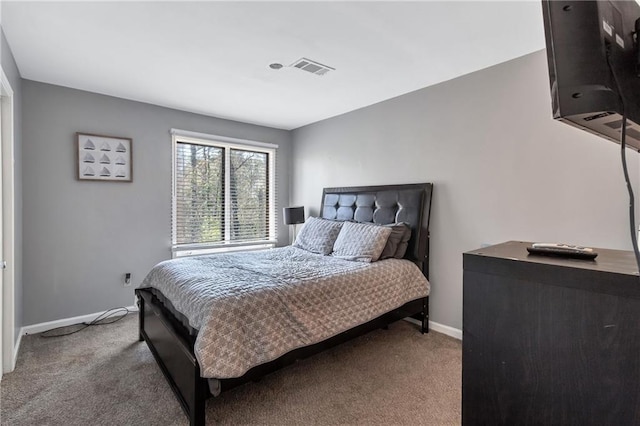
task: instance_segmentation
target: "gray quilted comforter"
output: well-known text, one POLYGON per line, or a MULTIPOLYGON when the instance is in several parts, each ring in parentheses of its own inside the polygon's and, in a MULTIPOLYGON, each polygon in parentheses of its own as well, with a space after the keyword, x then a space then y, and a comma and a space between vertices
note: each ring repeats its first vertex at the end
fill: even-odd
POLYGON ((294 349, 319 342, 375 318, 412 300, 428 295, 430 285, 415 264, 405 260, 391 259, 370 263, 355 262, 314 254, 292 246, 264 251, 200 256, 169 260, 157 264, 142 282, 141 287, 154 287, 170 300, 176 309, 187 317, 191 326, 199 330, 195 346, 195 354, 200 364, 202 377, 223 379, 241 376, 252 367, 272 360, 294 349))

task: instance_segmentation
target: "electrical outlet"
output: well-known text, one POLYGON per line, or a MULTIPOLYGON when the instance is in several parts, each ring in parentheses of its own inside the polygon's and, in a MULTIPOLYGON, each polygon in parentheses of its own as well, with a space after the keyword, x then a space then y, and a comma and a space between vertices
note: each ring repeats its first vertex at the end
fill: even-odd
POLYGON ((128 272, 124 274, 124 279, 123 286, 126 287, 131 286, 131 273, 128 273, 128 272))

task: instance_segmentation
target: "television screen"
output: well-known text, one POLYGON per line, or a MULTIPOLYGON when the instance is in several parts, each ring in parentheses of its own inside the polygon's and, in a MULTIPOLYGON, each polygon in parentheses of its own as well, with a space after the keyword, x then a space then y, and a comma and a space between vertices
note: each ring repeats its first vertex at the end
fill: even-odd
POLYGON ((627 145, 640 151, 640 59, 637 29, 640 24, 640 5, 634 1, 555 1, 542 0, 552 100, 553 118, 619 143, 621 137, 623 104, 628 119, 626 137, 627 145))

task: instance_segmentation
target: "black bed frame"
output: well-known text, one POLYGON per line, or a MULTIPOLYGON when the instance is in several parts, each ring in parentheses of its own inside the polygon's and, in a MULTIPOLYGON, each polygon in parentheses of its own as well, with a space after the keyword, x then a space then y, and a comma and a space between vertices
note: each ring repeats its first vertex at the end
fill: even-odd
MULTIPOLYGON (((324 218, 386 224, 398 221, 408 223, 413 230, 405 258, 415 262, 428 279, 429 249, 429 219, 433 184, 429 183, 358 187, 324 188, 320 215, 324 218)), ((200 376, 200 367, 194 353, 196 334, 182 324, 150 289, 140 288, 135 290, 138 299, 139 313, 139 341, 146 341, 155 359, 189 419, 191 425, 205 425, 205 400, 211 396, 207 379, 200 376)), ((428 296, 411 301, 400 307, 368 322, 319 343, 291 351, 273 361, 254 367, 239 378, 220 379, 221 390, 224 391, 249 381, 255 381, 267 374, 368 332, 388 325, 402 318, 413 317, 422 322, 422 333, 428 332, 428 296)))

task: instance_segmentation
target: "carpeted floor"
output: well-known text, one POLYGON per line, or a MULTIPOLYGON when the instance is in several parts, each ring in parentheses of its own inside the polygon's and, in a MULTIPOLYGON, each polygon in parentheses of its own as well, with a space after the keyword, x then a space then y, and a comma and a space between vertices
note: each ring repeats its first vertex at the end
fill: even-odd
MULTIPOLYGON (((459 425, 461 416, 461 342, 435 332, 422 336, 414 324, 399 320, 387 330, 378 330, 265 377, 260 382, 243 385, 207 401, 207 424, 325 425, 329 424, 396 425, 459 425)), ((5 425, 188 425, 187 420, 145 343, 137 341, 137 316, 131 315, 115 324, 93 327, 70 336, 48 339, 36 335, 24 336, 15 371, 5 375, 1 383, 1 423, 5 425)))

